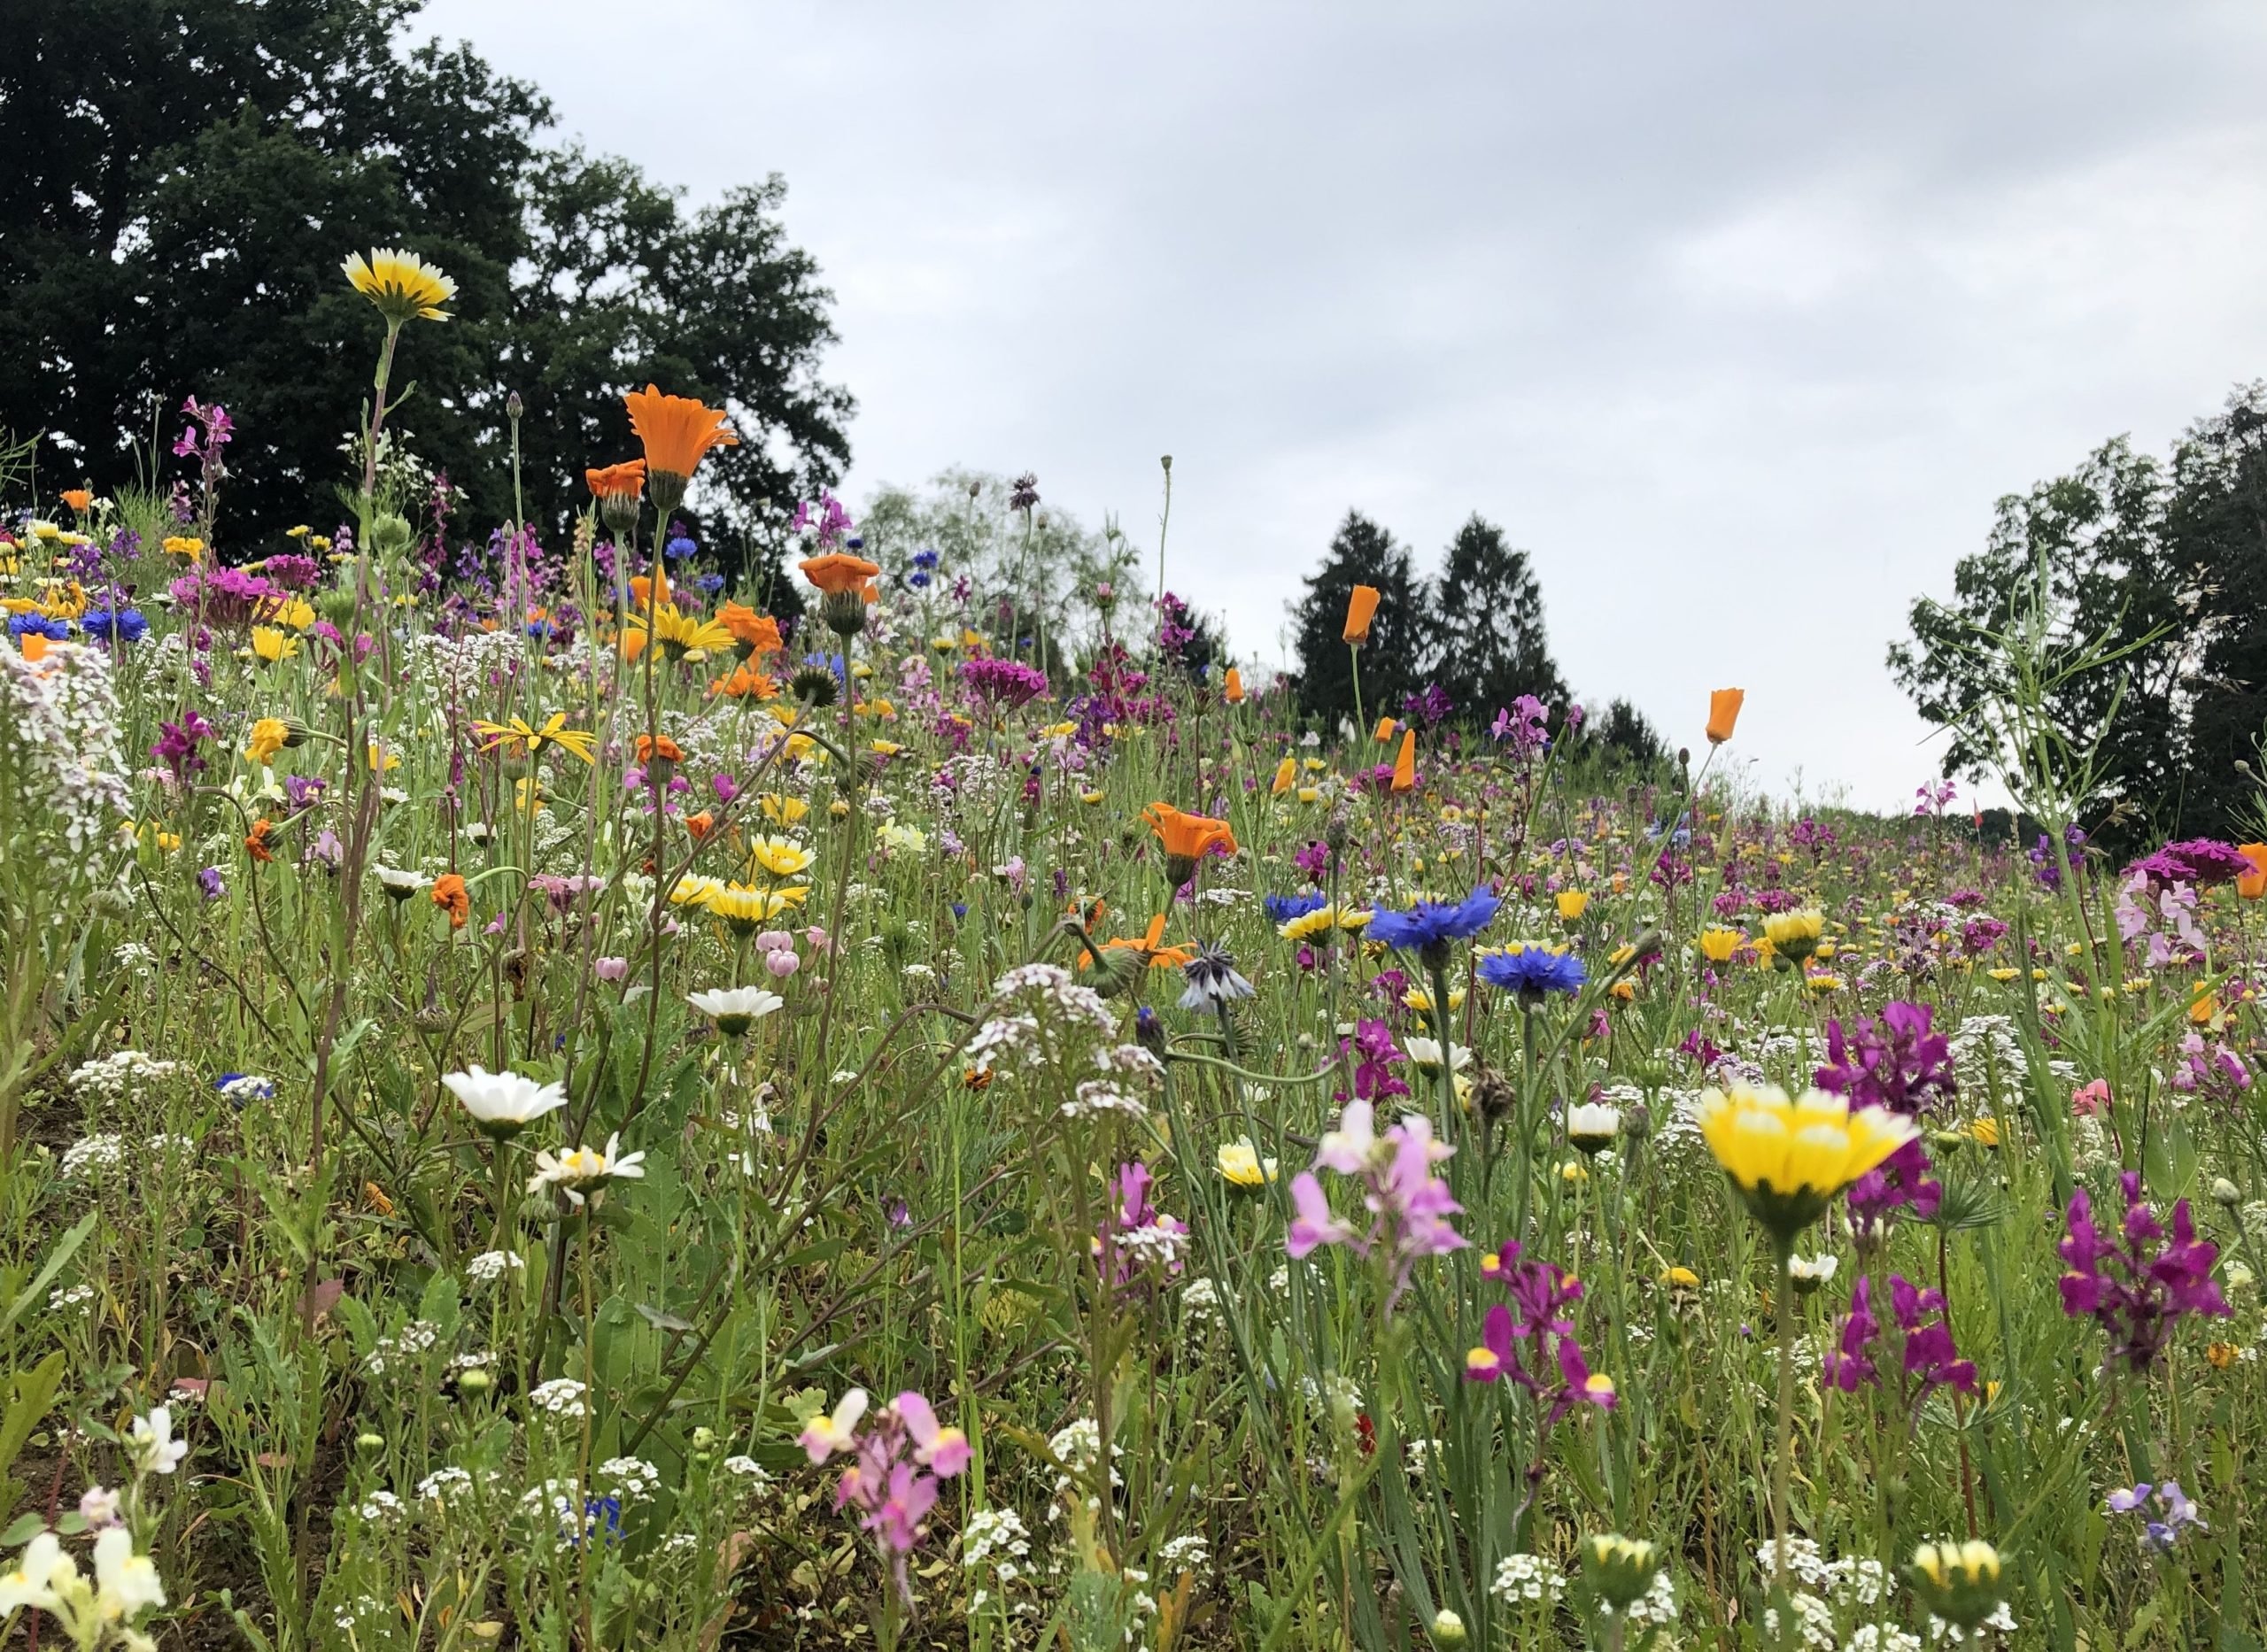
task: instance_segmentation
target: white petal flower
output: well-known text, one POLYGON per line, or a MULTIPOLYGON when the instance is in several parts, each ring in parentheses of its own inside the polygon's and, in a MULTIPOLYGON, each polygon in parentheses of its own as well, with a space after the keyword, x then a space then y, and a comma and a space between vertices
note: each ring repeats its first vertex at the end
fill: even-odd
POLYGON ((189 1452, 187 1442, 176 1440, 172 1437, 170 1407, 160 1404, 146 1415, 134 1419, 128 1443, 142 1471, 170 1475, 189 1452))
POLYGON ((481 1128, 493 1133, 508 1134, 566 1104, 567 1098, 561 1084, 542 1085, 513 1072, 491 1074, 476 1063, 468 1072, 446 1074, 442 1081, 481 1128))
POLYGON ((753 1023, 783 1007, 784 998, 758 987, 743 986, 729 989, 714 989, 688 995, 688 1002, 696 1009, 714 1019, 721 1031, 734 1038, 744 1035, 753 1023))

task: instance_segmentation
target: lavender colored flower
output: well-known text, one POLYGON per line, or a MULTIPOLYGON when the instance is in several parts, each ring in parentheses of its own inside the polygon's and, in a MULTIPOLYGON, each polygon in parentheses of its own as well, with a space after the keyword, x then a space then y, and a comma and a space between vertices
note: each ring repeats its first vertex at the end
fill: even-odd
POLYGON ((221 867, 215 865, 204 868, 197 875, 197 882, 205 899, 209 901, 224 898, 227 892, 221 867))
POLYGON ((1935 1289, 1918 1287, 1900 1276, 1891 1276, 1892 1310, 1904 1336, 1902 1367, 1908 1384, 1908 1398, 1916 1402, 1938 1387, 1949 1386, 1967 1395, 1976 1392, 1977 1376, 1973 1363, 1958 1357, 1946 1315, 1945 1298, 1935 1289))
POLYGON ((1548 706, 1533 695, 1522 695, 1507 709, 1499 709, 1489 727, 1491 739, 1508 745, 1515 759, 1528 760, 1546 748, 1549 743, 1547 732, 1548 706))
POLYGON ((1918 1139, 1906 1143, 1884 1163, 1858 1180, 1845 1195, 1853 1238, 1863 1249, 1884 1241, 1892 1217, 1907 1211, 1918 1221, 1931 1221, 1941 1205, 1943 1185, 1930 1176, 1930 1164, 1918 1139))
POLYGON ((1885 1005, 1879 1019, 1861 1018, 1847 1034, 1838 1020, 1830 1022, 1828 1031, 1829 1064, 1815 1070, 1814 1083, 1822 1089, 1846 1097, 1853 1108, 1876 1106, 1900 1115, 1915 1117, 1951 1097, 1957 1086, 1947 1038, 1931 1031, 1932 1008, 1926 1005, 1893 1001, 1885 1005))
POLYGON ((1366 1232, 1335 1216, 1312 1170, 1299 1174, 1290 1187, 1296 1214, 1286 1235, 1286 1252, 1297 1260, 1322 1246, 1344 1244, 1361 1256, 1379 1255, 1388 1270, 1388 1312, 1399 1301, 1418 1261, 1467 1247, 1448 1220, 1463 1209, 1432 1169, 1455 1150, 1434 1140, 1428 1119, 1412 1114, 1382 1133, 1374 1133, 1372 1105, 1358 1100, 1345 1107, 1338 1128, 1323 1135, 1313 1165, 1356 1178, 1364 1189, 1364 1204, 1373 1218, 1366 1232))
POLYGON ((2085 1187, 2075 1190, 2066 1214, 2066 1236, 2057 1248, 2069 1268, 2059 1283, 2066 1315, 2094 1316, 2110 1339, 2106 1363, 2123 1360, 2133 1371, 2144 1370, 2155 1363, 2180 1318, 2191 1314, 2225 1317, 2232 1311, 2210 1277, 2218 1253, 2216 1245, 2196 1239, 2187 1200, 2174 1205, 2170 1235, 2142 1196, 2139 1173, 2128 1171, 2120 1177, 2125 1211, 2114 1239, 2103 1238, 2093 1219, 2092 1199, 2085 1187))

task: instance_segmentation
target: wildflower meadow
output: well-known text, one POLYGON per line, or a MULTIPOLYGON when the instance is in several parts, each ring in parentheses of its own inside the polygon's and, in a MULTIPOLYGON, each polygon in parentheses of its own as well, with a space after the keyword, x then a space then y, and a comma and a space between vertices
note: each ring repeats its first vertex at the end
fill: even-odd
MULTIPOLYGON (((413 253, 375 250, 336 272, 339 340, 370 372, 353 439, 286 530, 235 537, 235 419, 208 398, 174 405, 143 487, 51 491, 11 470, 0 681, 0 1603, 16 1646, 314 1648, 2261 1648, 2263 1519, 2250 1508, 2267 1422, 2267 1130, 2253 1079, 2267 844, 2148 835, 2094 811, 2097 752, 2049 714, 2071 681, 2122 671, 2117 648, 2072 649, 2045 561, 2016 579, 2003 624, 1946 629, 1984 683, 1961 726, 2017 808, 1991 821, 1932 783, 1906 817, 1797 808, 1745 786, 1727 753, 1774 709, 1723 652, 1695 649, 1685 716, 1653 753, 1594 738, 1571 699, 1460 706, 1390 651, 1413 621, 1400 594, 1357 583, 1327 617, 1355 714, 1315 716, 1285 680, 1229 659, 1172 591, 1169 493, 1154 544, 1108 535, 1092 567, 1056 556, 1035 479, 970 495, 948 544, 858 521, 831 494, 781 509, 776 560, 729 554, 688 522, 705 474, 742 441, 729 413, 659 382, 627 395, 628 446, 583 454, 570 526, 464 520, 400 435, 421 352, 459 323, 455 281, 413 253), (978 589, 974 555, 1083 586, 1076 613, 978 589)), ((490 498, 528 486, 518 400, 499 410, 490 498)))

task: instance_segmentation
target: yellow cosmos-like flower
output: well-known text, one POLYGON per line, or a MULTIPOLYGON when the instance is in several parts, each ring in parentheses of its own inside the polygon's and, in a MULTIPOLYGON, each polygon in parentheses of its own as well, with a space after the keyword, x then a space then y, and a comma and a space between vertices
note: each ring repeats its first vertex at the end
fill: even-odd
POLYGON ((201 538, 184 536, 169 536, 164 539, 162 548, 168 554, 181 557, 193 562, 202 556, 205 546, 201 538))
POLYGON ((250 635, 250 654, 263 663, 271 664, 296 655, 300 652, 300 642, 275 627, 253 626, 250 635))
POLYGON ((749 860, 775 878, 791 878, 800 876, 814 863, 816 857, 811 850, 787 838, 775 836, 755 838, 749 845, 749 860))
POLYGON ((1735 929, 1714 928, 1701 931, 1699 938, 1699 946, 1704 957, 1711 962, 1721 964, 1729 962, 1746 939, 1743 932, 1735 929))
POLYGON ((566 712, 553 712, 539 729, 515 716, 505 722, 475 722, 473 727, 484 741, 479 749, 484 753, 500 749, 534 758, 547 745, 565 750, 587 764, 594 763, 595 737, 592 732, 566 728, 566 712))
POLYGON ((621 643, 624 659, 635 660, 645 650, 649 637, 658 641, 665 656, 675 662, 695 650, 705 652, 732 647, 735 640, 729 627, 707 616, 685 614, 672 603, 662 603, 650 614, 642 610, 633 611, 627 620, 621 643))
POLYGON ((1698 1100, 1698 1123, 1705 1140, 1755 1216, 1784 1249, 1800 1231, 1822 1215, 1830 1200, 1917 1135, 1912 1122, 1874 1107, 1852 1110, 1844 1098, 1813 1089, 1792 1100, 1779 1087, 1735 1085, 1729 1092, 1711 1088, 1698 1100))
POLYGON ((711 914, 723 921, 736 936, 749 937, 782 914, 801 905, 809 892, 807 885, 793 885, 772 890, 760 890, 737 884, 725 884, 711 891, 703 904, 711 914))
POLYGON ((1763 921, 1763 933, 1775 953, 1798 963, 1816 949, 1823 930, 1823 914, 1814 907, 1767 915, 1763 921))
POLYGON ((374 249, 367 260, 360 254, 350 255, 341 266, 351 284, 375 305, 391 327, 398 328, 411 319, 449 320, 440 306, 453 298, 457 289, 455 282, 414 253, 396 249, 374 249))
POLYGON ((776 793, 766 793, 758 799, 759 811, 767 821, 778 825, 793 826, 801 822, 809 814, 809 805, 804 800, 776 793))
POLYGON ((1562 891, 1556 895, 1555 901, 1558 915, 1563 922, 1575 922, 1583 917, 1590 900, 1590 893, 1579 891, 1562 891))

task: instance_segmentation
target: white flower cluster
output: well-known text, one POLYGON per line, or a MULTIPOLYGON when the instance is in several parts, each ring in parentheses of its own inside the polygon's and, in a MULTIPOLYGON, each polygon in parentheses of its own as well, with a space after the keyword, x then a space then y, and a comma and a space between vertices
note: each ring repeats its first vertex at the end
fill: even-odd
POLYGON ((123 1104, 139 1100, 144 1090, 173 1077, 180 1071, 180 1062, 153 1058, 134 1049, 121 1049, 109 1055, 84 1062, 71 1073, 68 1082, 74 1091, 92 1100, 123 1104))
POLYGON ((1557 1602, 1565 1594, 1566 1579, 1559 1571, 1542 1556, 1524 1552, 1506 1556, 1499 1562, 1489 1590, 1505 1602, 1557 1602))
POLYGON ((399 1517, 406 1509, 402 1500, 391 1491, 381 1488, 373 1490, 358 1507, 357 1512, 360 1518, 368 1524, 387 1524, 399 1517))
POLYGON ((365 1361, 366 1369, 372 1376, 382 1376, 398 1366, 414 1363, 417 1357, 433 1347, 439 1335, 439 1327, 431 1322, 414 1319, 392 1336, 380 1339, 365 1361))
POLYGON ((4 740, 10 760, 0 766, 0 780, 17 794, 8 800, 14 830, 25 832, 37 815, 46 814, 60 823, 66 845, 80 855, 102 839, 131 808, 118 729, 120 710, 105 654, 75 644, 50 645, 44 658, 35 662, 15 649, 0 649, 0 740, 4 740))
POLYGON ((472 1256, 465 1265, 466 1276, 474 1283, 484 1285, 494 1284, 507 1270, 523 1271, 526 1266, 525 1260, 515 1253, 499 1250, 491 1250, 472 1256))
POLYGON ((2014 1020, 2004 1015, 1982 1015, 1965 1017, 1948 1040, 1957 1081, 1961 1089, 1986 1093, 1993 1072, 2007 1085, 2017 1085, 2027 1076, 2028 1067, 2014 1020))
POLYGON ((595 1480, 604 1492, 616 1496, 625 1505, 647 1501, 659 1492, 661 1482, 660 1471, 654 1463, 635 1456, 618 1456, 601 1463, 595 1471, 595 1480))
POLYGON ((491 672, 509 670, 522 656, 522 638, 507 628, 487 632, 474 630, 456 638, 432 632, 413 634, 406 642, 414 668, 423 671, 444 700, 462 701, 485 687, 491 672))
POLYGON ((1202 1534, 1188 1533, 1167 1540, 1159 1549, 1158 1559, 1162 1567, 1172 1571, 1199 1571, 1209 1563, 1209 1546, 1202 1534))
POLYGON ((979 1509, 970 1515, 962 1536, 962 1560, 965 1570, 989 1564, 1002 1585, 1013 1583, 1024 1575, 1030 1550, 1028 1530, 1018 1515, 1010 1508, 979 1509))
MULTIPOLYGON (((1645 1594, 1631 1603, 1622 1615, 1627 1623, 1641 1627, 1667 1625, 1676 1622, 1681 1610, 1669 1573, 1665 1570, 1658 1572, 1645 1594)), ((1602 1605, 1601 1615, 1609 1617, 1614 1615, 1610 1605, 1602 1605)))
POLYGON ((124 1139, 116 1133, 100 1133, 81 1139, 66 1150, 60 1163, 59 1175, 66 1180, 86 1179, 117 1168, 124 1162, 124 1139))
POLYGON ((460 1467, 451 1465, 438 1469, 421 1480, 415 1488, 415 1499, 421 1502, 429 1502, 445 1507, 459 1501, 474 1489, 474 1479, 469 1471, 460 1467))
POLYGON ((586 1413, 584 1401, 584 1385, 574 1379, 562 1378, 545 1381, 530 1392, 529 1400, 538 1409, 553 1417, 564 1418, 580 1418, 586 1413))

